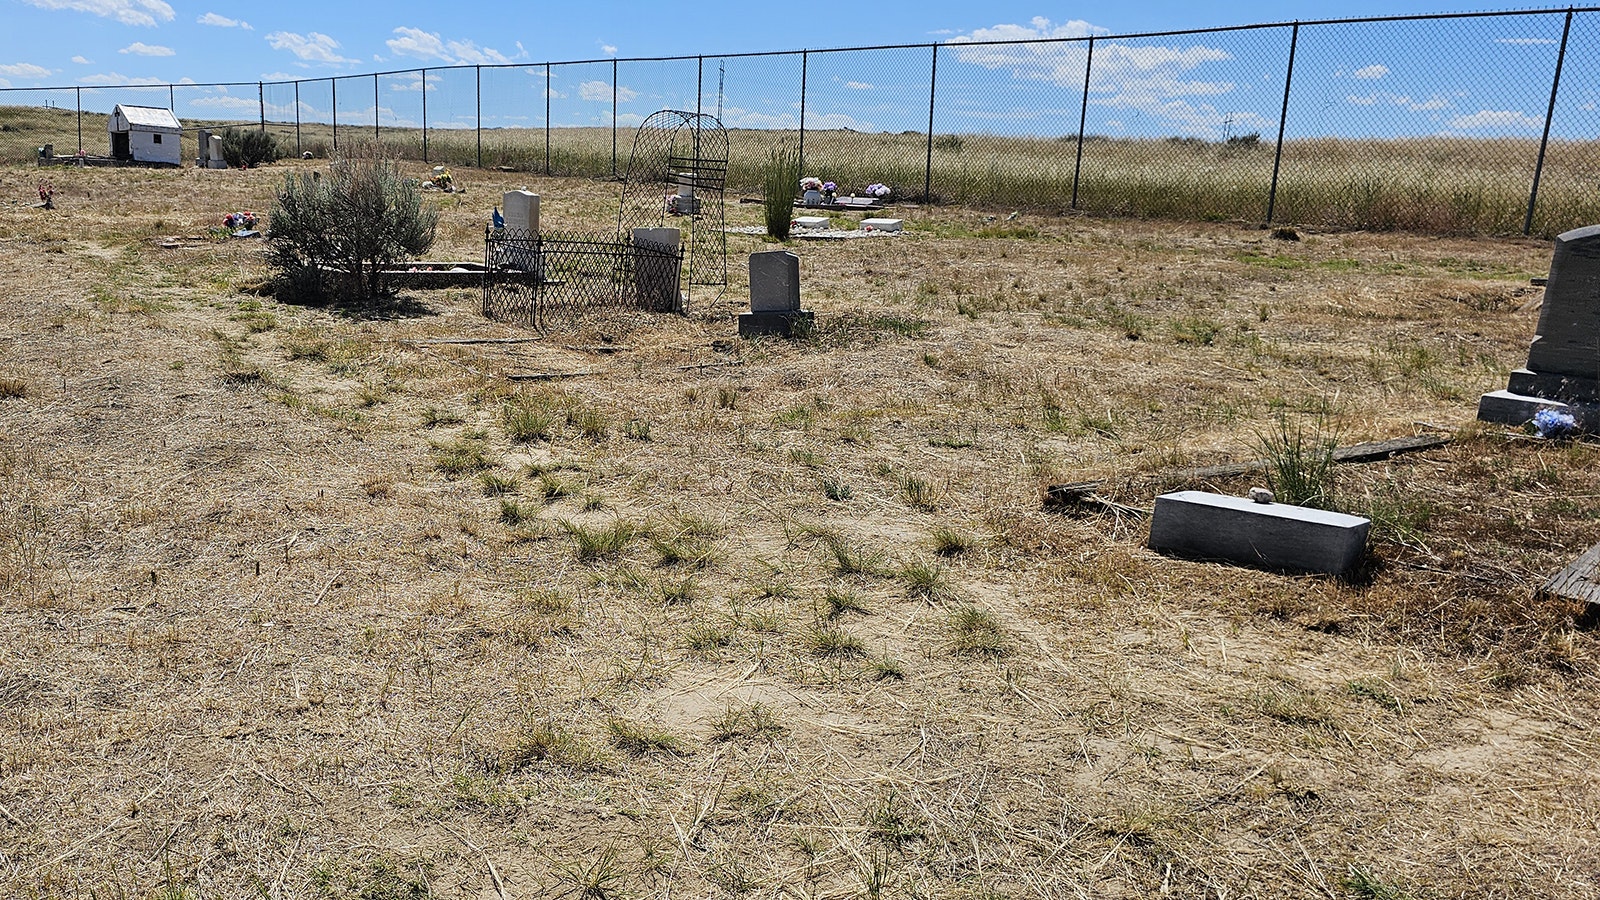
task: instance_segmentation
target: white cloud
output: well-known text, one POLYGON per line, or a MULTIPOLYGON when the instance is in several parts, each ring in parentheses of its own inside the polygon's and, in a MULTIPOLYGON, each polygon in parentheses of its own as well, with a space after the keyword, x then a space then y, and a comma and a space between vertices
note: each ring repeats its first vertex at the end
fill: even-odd
POLYGON ((158 45, 148 45, 141 42, 135 42, 117 51, 122 54, 129 54, 156 57, 163 57, 176 55, 172 48, 158 45))
POLYGON ((72 56, 70 61, 76 64, 83 65, 91 65, 92 61, 80 55, 72 56))
MULTIPOLYGON (((438 60, 447 64, 490 65, 511 63, 513 59, 492 48, 481 48, 472 41, 464 40, 444 40, 439 34, 408 27, 397 27, 393 33, 398 36, 385 42, 393 54, 428 60, 438 60)), ((518 43, 519 55, 523 55, 522 48, 518 43)))
POLYGON ((126 25, 155 26, 158 20, 171 22, 175 15, 172 7, 162 0, 23 0, 31 5, 49 10, 70 10, 89 13, 106 18, 111 18, 126 25))
MULTIPOLYGON (((1218 96, 1234 92, 1234 82, 1190 77, 1194 71, 1209 64, 1231 61, 1232 55, 1219 48, 1197 44, 1182 46, 1111 40, 1095 43, 1090 88, 1091 102, 1102 107, 1136 110, 1193 135, 1221 138, 1224 113, 1209 104, 1195 104, 1178 98, 1218 96)), ((1088 42, 1072 40, 1042 44, 1040 40, 1081 38, 1108 34, 1107 30, 1079 19, 1059 24, 1037 16, 1027 25, 1003 24, 957 36, 947 42, 960 62, 991 70, 1007 71, 1018 80, 1043 82, 1066 88, 1081 88, 1088 59, 1088 42), (1035 42, 985 45, 984 41, 1030 41, 1035 42)), ((1264 127, 1271 124, 1259 117, 1235 114, 1233 123, 1247 127, 1264 127)))
POLYGON ((1425 100, 1417 100, 1408 95, 1380 92, 1376 92, 1362 96, 1352 95, 1346 97, 1346 103, 1359 106, 1393 105, 1411 112, 1427 112, 1448 109, 1451 105, 1447 98, 1436 94, 1425 100))
POLYGON ((0 75, 11 77, 33 79, 42 79, 52 74, 52 70, 29 63, 16 63, 14 64, 0 64, 0 75))
POLYGON ((341 56, 336 52, 340 45, 337 41, 326 35, 311 31, 305 35, 280 31, 266 35, 265 39, 274 50, 287 50, 303 61, 333 64, 348 64, 356 61, 341 56))
POLYGON ((1543 126, 1544 118, 1530 116, 1518 110, 1481 110, 1469 115, 1463 115, 1452 118, 1449 123, 1450 128, 1461 130, 1495 129, 1500 130, 1535 130, 1543 126))
MULTIPOLYGON (((610 102, 612 98, 612 87, 608 82, 596 80, 581 83, 578 88, 580 98, 586 101, 597 102, 610 102)), ((638 93, 624 86, 619 85, 616 89, 616 98, 619 103, 632 101, 638 97, 638 93)))
POLYGON ((252 26, 245 22, 233 19, 211 12, 207 12, 196 20, 199 24, 216 27, 227 28, 239 28, 243 30, 253 30, 252 26))
POLYGON ((869 83, 854 81, 847 81, 844 85, 847 89, 858 90, 870 90, 874 87, 869 83))
POLYGON ((259 99, 253 99, 244 97, 227 95, 200 98, 188 101, 188 105, 199 108, 216 109, 259 109, 259 99))
POLYGON ((1389 73, 1388 67, 1381 64, 1374 64, 1356 70, 1351 73, 1353 78, 1364 80, 1372 80, 1381 79, 1389 73))
POLYGON ((1107 29, 1094 26, 1083 20, 1073 20, 1057 25, 1044 17, 1034 17, 1028 26, 1012 24, 1001 24, 988 28, 980 28, 969 34, 956 36, 948 42, 954 44, 988 41, 1034 41, 1042 39, 1076 38, 1109 33, 1107 29))
POLYGON ((1558 43, 1555 39, 1547 38, 1503 38, 1501 39, 1496 39, 1495 43, 1520 46, 1531 45, 1554 45, 1558 43))
POLYGON ((608 56, 615 56, 619 50, 616 46, 601 42, 599 45, 602 53, 608 56))
POLYGON ((154 77, 131 77, 115 72, 107 72, 82 77, 78 80, 82 85, 165 85, 169 83, 167 80, 154 77))

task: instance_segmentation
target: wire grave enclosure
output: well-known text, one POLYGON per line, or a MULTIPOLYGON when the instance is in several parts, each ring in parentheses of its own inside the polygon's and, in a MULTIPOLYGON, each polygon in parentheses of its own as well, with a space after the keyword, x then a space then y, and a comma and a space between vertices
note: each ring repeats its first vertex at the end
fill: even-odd
POLYGON ((649 242, 622 242, 611 236, 490 227, 486 232, 482 311, 485 317, 526 326, 542 332, 570 331, 585 326, 623 332, 646 313, 677 306, 683 255, 680 247, 649 242))
MULTIPOLYGON (((244 125, 272 132, 286 152, 323 156, 371 142, 406 160, 579 177, 623 177, 626 148, 686 133, 697 141, 725 126, 724 188, 757 192, 762 168, 775 146, 798 150, 804 174, 839 183, 841 195, 886 183, 898 200, 1062 212, 1488 234, 1555 234, 1600 218, 1600 7, 1276 23, 1116 36, 1080 22, 983 29, 927 44, 637 59, 448 66, 282 82, 0 88, 0 158, 30 162, 41 145, 92 153, 105 142, 106 115, 115 104, 167 105, 188 128, 244 125), (695 119, 650 121, 664 105, 695 119)), ((692 284, 704 277, 693 239, 688 247, 692 284)), ((705 155, 671 146, 659 155, 668 161, 705 155)), ((690 186, 702 199, 710 184, 690 186)))
POLYGON ((721 296, 728 283, 724 200, 729 148, 727 132, 715 116, 676 110, 664 110, 652 115, 638 128, 622 192, 618 223, 618 241, 650 240, 654 230, 670 226, 680 230, 683 251, 688 261, 689 301, 696 286, 717 288, 712 303, 721 296))

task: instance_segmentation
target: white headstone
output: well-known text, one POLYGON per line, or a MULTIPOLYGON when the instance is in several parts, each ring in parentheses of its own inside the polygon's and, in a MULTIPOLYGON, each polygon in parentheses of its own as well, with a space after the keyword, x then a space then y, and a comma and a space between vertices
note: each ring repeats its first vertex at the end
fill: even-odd
POLYGON ((507 228, 524 230, 537 234, 540 229, 539 195, 525 190, 504 192, 502 201, 503 217, 507 228))
POLYGON ((886 232, 901 232, 903 225, 903 220, 891 218, 870 218, 862 221, 860 226, 864 229, 886 232))

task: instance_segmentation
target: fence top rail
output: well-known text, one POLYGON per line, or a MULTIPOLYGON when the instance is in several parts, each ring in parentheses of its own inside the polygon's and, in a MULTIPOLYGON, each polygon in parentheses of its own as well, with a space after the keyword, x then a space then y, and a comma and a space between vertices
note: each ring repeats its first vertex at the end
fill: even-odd
POLYGON ((427 66, 371 72, 274 81, 143 83, 104 85, 60 85, 25 87, 0 87, 0 94, 33 91, 100 90, 274 86, 411 74, 427 71, 538 68, 556 66, 634 63, 649 63, 789 56, 808 54, 925 49, 943 46, 960 47, 1009 46, 1175 37, 1300 27, 1560 15, 1600 12, 1600 6, 1567 6, 1530 9, 1298 20, 1178 30, 1096 34, 1072 37, 1038 38, 1025 40, 949 41, 724 53, 706 53, 670 56, 638 57, 608 57, 540 62, 427 66))

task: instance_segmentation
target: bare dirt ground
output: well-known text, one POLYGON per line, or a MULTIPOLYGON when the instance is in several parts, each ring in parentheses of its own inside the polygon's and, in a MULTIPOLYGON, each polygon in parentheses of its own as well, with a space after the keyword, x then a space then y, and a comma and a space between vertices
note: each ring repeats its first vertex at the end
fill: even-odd
MULTIPOLYGON (((744 259, 763 239, 730 235, 731 290, 720 300, 616 334, 559 334, 523 343, 438 343, 531 334, 480 317, 474 289, 414 292, 389 310, 310 309, 240 292, 264 278, 258 241, 161 242, 202 232, 234 208, 264 212, 288 165, 247 172, 0 169, 0 896, 33 897, 1155 897, 1589 898, 1600 894, 1600 757, 1595 633, 1575 628, 1573 608, 1530 600, 1535 585, 1600 538, 1596 444, 1543 442, 1473 423, 1476 399, 1526 358, 1548 244, 1355 232, 1278 240, 1251 225, 1034 218, 960 209, 904 209, 905 236, 792 244, 819 330, 807 341, 739 341, 729 316, 746 302, 744 259), (1453 435, 1446 448, 1338 470, 1337 504, 1376 520, 1369 564, 1353 583, 1167 559, 1147 551, 1139 518, 1069 517, 1040 504, 1042 485, 1095 478, 1129 506, 1179 485, 1241 493, 1257 480, 1173 484, 1161 471, 1251 457, 1278 415, 1334 429, 1343 444, 1432 431, 1453 435), (27 207, 45 175, 56 182, 57 211, 27 207)), ((482 225, 500 191, 526 184, 543 195, 547 226, 605 231, 614 222, 617 185, 460 171, 433 259, 480 260, 482 225)), ((759 207, 730 206, 733 224, 756 224, 759 207)))

